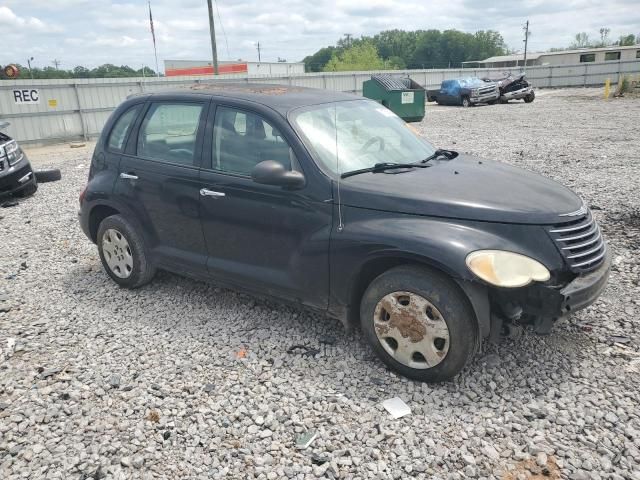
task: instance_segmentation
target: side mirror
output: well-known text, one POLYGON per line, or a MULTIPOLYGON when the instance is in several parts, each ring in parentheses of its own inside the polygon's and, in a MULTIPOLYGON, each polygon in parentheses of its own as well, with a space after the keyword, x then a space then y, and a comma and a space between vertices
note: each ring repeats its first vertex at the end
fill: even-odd
POLYGON ((302 173, 295 171, 288 170, 279 162, 271 160, 259 162, 251 172, 252 181, 261 184, 274 185, 289 189, 295 189, 302 188, 305 184, 305 178, 302 173))

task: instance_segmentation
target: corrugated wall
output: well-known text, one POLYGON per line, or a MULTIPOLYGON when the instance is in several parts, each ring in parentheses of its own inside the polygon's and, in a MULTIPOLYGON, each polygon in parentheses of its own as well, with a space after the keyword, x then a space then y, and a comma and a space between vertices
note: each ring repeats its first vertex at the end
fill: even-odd
MULTIPOLYGON (((104 79, 36 80, 0 81, 0 120, 8 120, 11 124, 6 132, 21 142, 28 143, 45 143, 94 137, 99 134, 111 111, 129 95, 144 92, 158 91, 201 82, 211 82, 221 80, 234 80, 246 82, 259 82, 301 86, 357 93, 361 93, 363 82, 376 72, 338 72, 334 73, 310 73, 287 76, 268 76, 222 75, 216 78, 199 76, 195 77, 104 79), (16 103, 13 91, 38 89, 39 99, 38 104, 16 103)), ((556 87, 601 85, 609 78, 616 83, 620 73, 640 75, 640 59, 636 61, 597 63, 562 66, 536 66, 527 68, 527 77, 535 87, 556 87)), ((444 80, 463 76, 500 77, 502 72, 510 71, 517 74, 519 68, 482 69, 409 70, 384 72, 400 77, 407 76, 427 88, 436 88, 444 80)))

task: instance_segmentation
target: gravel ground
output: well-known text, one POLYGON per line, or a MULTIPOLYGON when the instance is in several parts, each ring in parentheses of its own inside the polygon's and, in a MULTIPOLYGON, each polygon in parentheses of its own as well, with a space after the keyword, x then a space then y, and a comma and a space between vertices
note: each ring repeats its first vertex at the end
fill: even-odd
POLYGON ((338 321, 161 272, 152 284, 138 291, 121 290, 103 273, 95 247, 82 234, 76 221, 77 197, 86 180, 90 150, 64 146, 29 150, 35 165, 61 167, 64 180, 41 186, 36 195, 14 207, 0 209, 0 349, 0 478, 379 478, 502 478, 640 479, 640 332, 637 317, 640 307, 638 260, 640 207, 638 196, 640 99, 601 100, 599 89, 541 91, 533 104, 518 103, 466 109, 429 105, 421 129, 436 145, 495 158, 540 172, 573 187, 592 206, 616 257, 610 283, 598 303, 557 326, 550 337, 526 335, 485 349, 453 382, 436 385, 419 384, 388 372, 369 350, 359 332, 347 336, 338 321), (379 402, 399 395, 412 409, 411 415, 393 421, 379 402), (307 450, 296 450, 295 438, 307 430, 318 431, 318 437, 307 450), (310 350, 299 349, 287 354, 292 345, 306 345, 310 350))

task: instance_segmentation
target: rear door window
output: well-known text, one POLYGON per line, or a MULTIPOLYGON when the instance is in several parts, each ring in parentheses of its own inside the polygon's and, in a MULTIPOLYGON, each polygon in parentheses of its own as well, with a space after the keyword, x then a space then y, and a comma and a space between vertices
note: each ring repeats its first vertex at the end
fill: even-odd
POLYGON ((126 138, 142 107, 142 105, 137 105, 132 107, 119 117, 115 123, 109 135, 108 146, 108 150, 121 152, 124 148, 126 138))
POLYGON ((217 107, 213 133, 212 169, 220 171, 249 176, 254 167, 259 163, 266 160, 273 160, 280 163, 290 170, 293 156, 293 152, 279 130, 257 114, 243 110, 227 107, 217 107))
POLYGON ((188 166, 194 165, 194 158, 197 134, 204 105, 193 103, 153 103, 146 114, 138 136, 137 153, 139 157, 188 166))

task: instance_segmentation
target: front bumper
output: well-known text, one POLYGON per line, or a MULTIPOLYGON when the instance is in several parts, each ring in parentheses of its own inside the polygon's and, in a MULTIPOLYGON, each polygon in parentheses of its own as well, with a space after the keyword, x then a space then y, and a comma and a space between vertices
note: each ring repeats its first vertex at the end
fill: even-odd
POLYGON ((602 263, 595 271, 577 276, 571 281, 563 285, 547 285, 535 283, 520 289, 495 289, 490 292, 491 314, 491 337, 493 341, 497 339, 504 323, 531 325, 536 332, 542 334, 548 334, 557 320, 579 310, 584 309, 595 302, 606 286, 610 274, 611 264, 611 255, 608 247, 602 263))
POLYGON ((499 92, 496 88, 496 90, 490 93, 485 94, 481 94, 477 96, 473 96, 469 97, 472 104, 487 103, 497 100, 500 96, 499 92))
POLYGON ((585 308, 595 302, 606 286, 610 274, 611 264, 611 255, 609 249, 607 248, 604 260, 600 267, 596 270, 587 274, 578 276, 560 291, 561 300, 559 309, 564 315, 585 308))
POLYGON ((5 164, 4 169, 0 171, 0 197, 17 193, 35 182, 35 176, 29 162, 26 157, 15 166, 9 167, 4 159, 5 164))
POLYGON ((513 92, 508 92, 502 95, 502 99, 507 100, 505 101, 512 100, 517 100, 522 99, 530 95, 533 90, 532 87, 527 87, 513 92))

